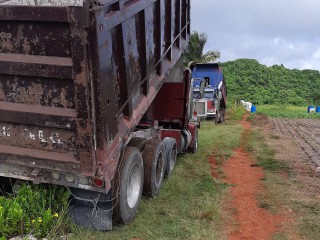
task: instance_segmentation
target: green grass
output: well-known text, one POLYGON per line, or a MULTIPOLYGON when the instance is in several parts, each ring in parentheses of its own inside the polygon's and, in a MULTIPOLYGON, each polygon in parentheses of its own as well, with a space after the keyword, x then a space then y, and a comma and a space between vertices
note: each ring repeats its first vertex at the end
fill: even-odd
POLYGON ((138 216, 132 224, 121 227, 117 227, 111 232, 106 233, 82 229, 77 229, 70 239, 125 239, 138 238, 151 240, 156 239, 226 239, 223 227, 223 218, 220 205, 221 199, 226 193, 227 185, 212 178, 210 174, 210 167, 208 161, 209 156, 213 154, 222 161, 231 156, 233 148, 239 146, 242 129, 240 125, 228 123, 220 125, 214 125, 214 121, 203 121, 199 134, 199 151, 195 154, 188 153, 179 156, 177 165, 169 179, 167 179, 159 196, 152 199, 144 199, 139 209, 138 216))
POLYGON ((276 172, 280 171, 284 171, 289 172, 290 169, 287 163, 284 162, 276 159, 274 151, 268 147, 265 143, 265 140, 263 135, 259 131, 253 130, 252 130, 250 134, 249 140, 247 144, 246 145, 246 150, 249 152, 253 152, 257 160, 258 166, 261 166, 265 170, 276 172))
POLYGON ((231 120, 241 120, 243 116, 243 115, 246 111, 246 109, 241 105, 242 106, 238 105, 231 105, 231 103, 228 109, 228 119, 231 120))
POLYGON ((303 107, 294 106, 290 106, 264 105, 261 105, 257 106, 257 113, 262 113, 269 117, 280 118, 296 118, 315 119, 319 119, 320 117, 320 113, 308 113, 307 110, 307 106, 303 107))

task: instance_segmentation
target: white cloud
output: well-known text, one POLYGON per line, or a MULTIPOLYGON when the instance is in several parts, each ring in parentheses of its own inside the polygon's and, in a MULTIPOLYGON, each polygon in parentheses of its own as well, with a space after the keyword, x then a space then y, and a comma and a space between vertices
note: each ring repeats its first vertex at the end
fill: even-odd
POLYGON ((313 53, 312 57, 315 59, 320 59, 320 48, 319 48, 313 53))
POLYGON ((284 47, 282 48, 287 48, 293 50, 295 49, 295 47, 293 43, 291 43, 288 41, 279 37, 277 37, 272 40, 272 41, 274 45, 284 47))
POLYGON ((276 60, 272 57, 270 56, 265 57, 264 59, 260 60, 260 63, 265 64, 263 65, 270 66, 275 65, 276 60))
POLYGON ((299 69, 313 69, 314 67, 312 63, 306 62, 307 63, 302 63, 299 69))
POLYGON ((288 47, 289 49, 294 50, 295 48, 293 44, 289 44, 288 47))
POLYGON ((280 43, 281 39, 279 38, 274 38, 273 40, 273 44, 276 45, 278 45, 280 43))
POLYGON ((320 7, 320 0, 306 0, 302 1, 282 0, 281 1, 273 0, 266 1, 238 0, 217 1, 207 0, 191 0, 191 19, 192 29, 208 34, 208 42, 204 50, 219 50, 221 53, 221 61, 228 61, 237 58, 253 58, 267 65, 282 64, 289 68, 295 68, 299 69, 306 68, 320 69, 320 47, 319 49, 320 37, 319 33, 320 25, 319 17, 320 7))

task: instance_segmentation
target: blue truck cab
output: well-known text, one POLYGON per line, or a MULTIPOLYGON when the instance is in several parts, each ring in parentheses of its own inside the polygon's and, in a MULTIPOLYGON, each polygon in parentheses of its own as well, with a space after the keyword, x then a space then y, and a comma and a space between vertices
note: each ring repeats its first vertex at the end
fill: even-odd
POLYGON ((199 117, 210 118, 214 118, 217 123, 223 122, 224 118, 227 100, 227 90, 224 75, 222 69, 218 63, 202 63, 200 64, 195 64, 192 69, 192 76, 194 88, 193 96, 194 102, 194 109, 199 117), (201 85, 204 82, 204 91, 200 91, 201 85))

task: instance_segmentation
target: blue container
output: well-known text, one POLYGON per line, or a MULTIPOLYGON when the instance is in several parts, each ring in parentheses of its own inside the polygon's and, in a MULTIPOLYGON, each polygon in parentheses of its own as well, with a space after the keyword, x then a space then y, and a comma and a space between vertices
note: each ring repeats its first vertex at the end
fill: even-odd
POLYGON ((308 113, 315 112, 315 107, 313 106, 308 106, 308 113))
POLYGON ((316 109, 316 113, 320 113, 320 106, 317 106, 316 109))
POLYGON ((256 106, 252 105, 251 109, 251 113, 256 113, 256 106))

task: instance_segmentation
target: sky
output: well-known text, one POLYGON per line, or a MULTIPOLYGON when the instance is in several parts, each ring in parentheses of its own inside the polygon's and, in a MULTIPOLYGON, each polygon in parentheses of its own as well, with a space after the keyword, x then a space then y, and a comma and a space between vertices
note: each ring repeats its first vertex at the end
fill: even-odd
POLYGON ((191 0, 191 25, 192 31, 196 31, 208 34, 208 40, 204 51, 213 50, 217 50, 221 52, 221 57, 219 61, 223 62, 233 60, 240 58, 249 58, 258 60, 261 63, 268 66, 283 64, 286 68, 293 69, 311 69, 320 70, 320 0, 191 0))

